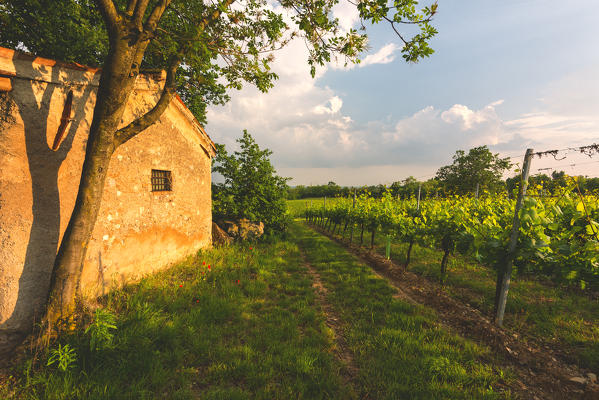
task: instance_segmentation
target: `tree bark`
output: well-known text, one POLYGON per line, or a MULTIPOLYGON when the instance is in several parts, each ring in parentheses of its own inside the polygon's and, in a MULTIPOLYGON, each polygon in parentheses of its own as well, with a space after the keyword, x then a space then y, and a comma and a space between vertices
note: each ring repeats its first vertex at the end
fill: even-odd
MULTIPOLYGON (((102 69, 78 192, 74 209, 59 248, 52 272, 51 284, 47 299, 46 313, 42 319, 43 328, 41 339, 47 341, 57 328, 69 320, 75 309, 75 302, 87 248, 100 209, 105 180, 112 155, 117 148, 156 122, 167 108, 175 94, 176 72, 183 56, 183 49, 172 55, 169 62, 165 84, 159 99, 152 109, 123 128, 118 129, 132 91, 147 47, 164 12, 172 0, 157 0, 148 14, 148 0, 129 0, 125 14, 119 14, 113 0, 94 0, 102 16, 108 32, 109 51, 102 69), (148 15, 147 20, 143 22, 144 15, 148 15)), ((201 23, 198 32, 202 32, 206 25, 219 18, 222 9, 229 7, 233 0, 224 0, 219 9, 201 23)))
POLYGON ((447 263, 450 251, 451 250, 445 250, 444 253, 441 264, 441 269, 440 284, 443 286, 445 283, 446 273, 447 263))
POLYGON ((496 288, 494 302, 494 315, 496 315, 498 310, 499 304, 499 300, 503 282, 503 275, 504 275, 503 271, 500 266, 497 271, 496 284, 496 288))
POLYGON ((409 243, 409 246, 407 251, 406 258, 404 265, 404 269, 407 269, 410 261, 411 252, 413 247, 414 241, 414 239, 411 239, 409 243))
POLYGON ((360 246, 364 245, 363 244, 363 239, 364 229, 364 225, 362 222, 361 226, 360 241, 360 246))
POLYGON ((371 234, 371 238, 370 249, 372 250, 374 247, 374 243, 376 228, 372 228, 371 234))
POLYGON ((54 327, 60 328, 61 322, 66 322, 74 312, 76 297, 88 244, 99 212, 105 180, 109 165, 110 159, 116 148, 114 136, 122 117, 136 78, 129 74, 133 60, 133 51, 120 42, 109 53, 100 80, 93 117, 90 129, 78 192, 74 208, 56 257, 53 269, 50 290, 48 295, 46 312, 43 321, 50 336, 54 327))

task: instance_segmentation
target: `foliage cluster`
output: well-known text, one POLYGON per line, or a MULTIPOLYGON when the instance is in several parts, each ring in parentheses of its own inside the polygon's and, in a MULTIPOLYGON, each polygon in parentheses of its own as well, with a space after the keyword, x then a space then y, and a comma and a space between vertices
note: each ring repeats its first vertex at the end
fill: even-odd
MULTIPOLYGON (((538 342, 545 342, 550 348, 559 349, 570 355, 577 365, 599 372, 599 305, 593 292, 572 287, 557 285, 541 276, 535 275, 518 275, 510 287, 510 297, 506 307, 506 314, 504 325, 526 338, 531 336, 538 342)), ((496 280, 496 274, 494 270, 470 257, 457 254, 447 262, 447 270, 451 272, 446 275, 445 290, 446 294, 479 310, 485 315, 492 315, 494 311, 496 280)), ((439 262, 442 258, 443 251, 414 243, 411 252, 411 261, 406 259, 410 243, 394 239, 390 244, 390 258, 400 265, 404 265, 408 261, 411 271, 438 282, 441 277, 439 262)), ((386 255, 387 236, 378 234, 375 240, 375 251, 382 256, 386 255)))
MULTIPOLYGON (((205 122, 206 104, 222 104, 229 100, 228 88, 240 89, 246 81, 264 92, 272 87, 278 76, 269 68, 274 59, 272 52, 283 47, 296 37, 303 38, 309 50, 308 64, 313 77, 317 67, 331 61, 333 57, 341 57, 347 62, 359 62, 359 56, 367 48, 367 37, 365 32, 352 29, 346 32, 339 27, 339 22, 332 14, 332 9, 340 0, 311 1, 303 0, 281 0, 276 5, 264 0, 251 0, 243 2, 228 0, 213 2, 178 0, 152 0, 148 1, 126 0, 5 0, 0 3, 0 45, 12 48, 23 48, 40 56, 99 67, 104 66, 110 51, 110 38, 113 22, 106 23, 107 14, 115 13, 114 19, 120 23, 131 21, 135 26, 130 35, 130 43, 147 42, 140 65, 132 65, 134 69, 148 70, 176 68, 176 90, 200 121, 205 122), (155 15, 159 19, 154 23, 143 23, 155 15), (143 15, 136 15, 143 4, 143 15)), ((405 61, 415 62, 434 53, 428 43, 437 32, 430 23, 437 10, 437 3, 432 3, 419 9, 415 0, 400 1, 390 4, 376 0, 361 1, 356 7, 363 21, 390 23, 403 43, 402 51, 405 61), (418 28, 409 32, 400 32, 398 26, 404 24, 418 28)))
POLYGON ((213 208, 213 215, 215 220, 246 218, 251 221, 258 222, 264 222, 266 233, 284 232, 288 223, 285 198, 288 178, 278 176, 268 157, 273 153, 267 149, 261 149, 249 133, 244 130, 242 137, 237 140, 241 149, 229 155, 224 145, 217 145, 217 154, 213 161, 213 172, 219 174, 222 182, 213 184, 212 196, 213 208))
POLYGON ((464 150, 458 150, 453 157, 453 164, 442 167, 438 170, 436 177, 448 192, 459 194, 471 193, 478 185, 480 190, 485 190, 491 192, 496 192, 503 186, 502 178, 503 172, 511 167, 511 163, 508 158, 500 158, 498 154, 492 154, 487 146, 481 146, 470 149, 467 154, 464 150))
MULTIPOLYGON (((351 199, 339 199, 328 207, 313 208, 305 211, 305 216, 311 220, 317 220, 334 230, 357 225, 360 229, 377 230, 395 237, 404 242, 415 242, 422 245, 442 249, 448 255, 456 252, 474 257, 478 261, 497 268, 502 262, 507 251, 516 202, 504 196, 483 196, 479 199, 459 196, 421 202, 418 206, 414 200, 396 201, 389 193, 380 200, 364 195, 359 198, 354 209, 351 199)), ((575 193, 576 180, 571 179, 571 186, 564 189, 558 199, 534 196, 541 188, 532 188, 520 212, 521 226, 516 258, 514 264, 518 273, 539 274, 553 278, 559 283, 574 284, 583 289, 588 288, 599 289, 599 207, 596 197, 575 193)))
MULTIPOLYGON (((571 186, 572 178, 563 171, 553 171, 551 176, 544 174, 536 174, 529 177, 529 184, 534 187, 541 187, 539 195, 543 195, 559 196, 563 189, 568 188, 578 191, 579 189, 582 194, 592 194, 599 195, 599 177, 594 177, 576 176, 576 186, 571 186)), ((518 175, 513 177, 506 179, 506 186, 509 193, 517 193, 521 176, 518 175)))

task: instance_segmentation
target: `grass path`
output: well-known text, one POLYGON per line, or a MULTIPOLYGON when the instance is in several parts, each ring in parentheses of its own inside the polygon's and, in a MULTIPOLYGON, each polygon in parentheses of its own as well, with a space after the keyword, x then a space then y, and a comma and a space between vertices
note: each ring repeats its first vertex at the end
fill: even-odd
POLYGON ((360 398, 385 399, 441 399, 500 398, 509 397, 509 392, 503 391, 509 381, 509 371, 505 371, 496 363, 490 362, 493 358, 487 349, 438 327, 436 314, 429 309, 403 301, 386 281, 373 273, 371 269, 334 242, 301 224, 294 224, 291 229, 293 238, 305 253, 308 261, 317 272, 327 291, 327 299, 341 320, 339 326, 358 369, 354 384, 360 398))
POLYGON ((327 299, 328 292, 322 282, 319 274, 313 266, 306 261, 305 256, 302 251, 302 257, 304 260, 304 266, 312 281, 312 286, 315 292, 316 300, 320 310, 325 318, 326 324, 329 329, 334 341, 333 352, 341 364, 342 367, 339 372, 344 383, 347 387, 352 398, 356 398, 356 391, 354 387, 354 382, 357 375, 357 370, 352 354, 349 350, 340 325, 340 318, 327 299))

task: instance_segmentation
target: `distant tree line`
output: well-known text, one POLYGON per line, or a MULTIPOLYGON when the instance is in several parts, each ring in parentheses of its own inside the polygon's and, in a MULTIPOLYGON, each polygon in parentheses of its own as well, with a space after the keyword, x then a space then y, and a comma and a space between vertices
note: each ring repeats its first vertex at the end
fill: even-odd
MULTIPOLYGON (((367 192, 374 197, 380 197, 387 189, 397 198, 404 199, 417 196, 419 186, 421 199, 436 197, 442 197, 452 194, 464 195, 469 194, 475 195, 478 191, 479 195, 488 194, 507 193, 513 194, 517 191, 520 178, 519 174, 504 180, 503 176, 513 165, 509 158, 502 158, 497 154, 491 153, 487 146, 479 146, 468 151, 458 150, 454 156, 452 164, 441 167, 433 178, 424 181, 420 181, 412 176, 402 180, 394 182, 388 186, 380 184, 376 185, 356 187, 341 186, 332 181, 325 185, 296 186, 288 189, 288 199, 296 199, 330 197, 347 197, 353 194, 367 192)), ((542 193, 546 195, 553 195, 558 189, 568 187, 572 184, 571 177, 562 171, 554 171, 550 176, 543 174, 532 175, 529 179, 529 185, 536 187, 542 187, 542 193)), ((575 179, 582 194, 593 193, 599 193, 599 178, 591 178, 580 176, 575 179)))

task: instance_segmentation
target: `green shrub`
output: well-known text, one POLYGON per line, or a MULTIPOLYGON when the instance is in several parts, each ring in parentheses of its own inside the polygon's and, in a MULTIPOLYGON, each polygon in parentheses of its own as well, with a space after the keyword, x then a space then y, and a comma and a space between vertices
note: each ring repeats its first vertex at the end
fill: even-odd
POLYGON ((217 145, 217 154, 213 161, 213 171, 221 175, 224 181, 220 183, 213 184, 213 214, 215 220, 224 219, 235 219, 246 218, 251 221, 264 223, 267 236, 275 232, 281 232, 286 230, 289 220, 286 210, 286 202, 285 198, 288 187, 286 183, 289 178, 285 178, 278 176, 269 159, 272 152, 267 149, 262 150, 248 132, 244 130, 242 137, 236 141, 240 144, 240 151, 236 151, 232 154, 228 154, 224 145, 217 145))

